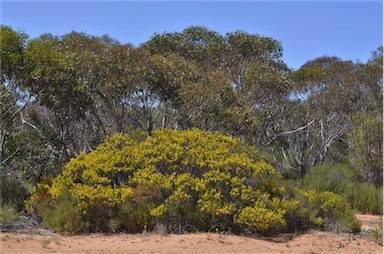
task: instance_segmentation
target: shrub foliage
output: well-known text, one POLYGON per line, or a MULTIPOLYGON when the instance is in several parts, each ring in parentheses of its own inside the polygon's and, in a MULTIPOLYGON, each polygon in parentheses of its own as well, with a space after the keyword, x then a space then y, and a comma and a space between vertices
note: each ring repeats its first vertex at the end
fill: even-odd
POLYGON ((367 182, 363 182, 359 180, 359 172, 353 166, 346 164, 339 164, 341 163, 332 165, 330 164, 324 164, 316 166, 310 169, 306 176, 303 179, 302 187, 305 189, 310 189, 320 191, 330 191, 340 195, 351 204, 352 207, 360 212, 374 214, 383 214, 383 187, 377 187, 367 182))
POLYGON ((159 225, 165 225, 169 232, 184 232, 190 230, 208 231, 215 230, 243 233, 248 232, 265 235, 317 226, 322 227, 333 225, 342 218, 350 224, 355 219, 348 203, 339 196, 331 192, 304 191, 297 189, 289 192, 283 187, 281 175, 270 165, 265 162, 261 154, 238 139, 216 133, 212 134, 198 130, 186 131, 154 131, 152 136, 117 134, 107 139, 93 152, 80 154, 66 165, 66 170, 48 183, 39 184, 36 191, 28 201, 28 206, 31 211, 36 210, 43 218, 45 224, 56 231, 79 232, 112 231, 140 232, 145 228, 152 229, 159 225))

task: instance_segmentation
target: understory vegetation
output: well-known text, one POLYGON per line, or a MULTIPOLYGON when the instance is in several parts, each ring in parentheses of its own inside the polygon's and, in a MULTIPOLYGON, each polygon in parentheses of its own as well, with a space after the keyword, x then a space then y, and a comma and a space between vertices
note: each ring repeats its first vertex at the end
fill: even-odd
POLYGON ((378 188, 366 182, 359 180, 359 175, 357 171, 353 166, 346 164, 336 164, 332 165, 326 164, 316 166, 310 169, 307 175, 305 176, 301 185, 305 189, 312 189, 320 191, 330 191, 340 195, 351 204, 352 207, 358 211, 370 214, 383 214, 383 187, 378 188))
POLYGON ((158 33, 139 46, 124 44, 106 35, 95 36, 75 31, 58 37, 49 33, 31 39, 25 32, 0 25, 1 84, 0 89, 0 224, 9 226, 20 218, 26 219, 27 208, 31 214, 29 218, 38 218, 44 225, 57 232, 137 232, 161 228, 173 233, 197 231, 222 231, 244 234, 270 235, 314 228, 339 231, 358 232, 360 226, 353 213, 383 214, 383 47, 378 45, 366 62, 344 60, 334 56, 321 56, 309 60, 297 70, 289 68, 283 59, 283 47, 276 39, 238 30, 224 34, 198 26, 188 27, 182 31, 158 33))

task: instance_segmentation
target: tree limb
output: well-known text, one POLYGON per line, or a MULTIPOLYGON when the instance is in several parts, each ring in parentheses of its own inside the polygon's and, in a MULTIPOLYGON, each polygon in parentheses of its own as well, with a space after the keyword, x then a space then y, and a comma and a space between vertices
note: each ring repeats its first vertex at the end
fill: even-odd
POLYGON ((289 131, 277 134, 266 143, 263 146, 264 148, 270 144, 277 138, 280 136, 291 134, 302 130, 313 124, 316 120, 315 118, 314 120, 313 120, 305 125, 298 128, 294 130, 289 131))

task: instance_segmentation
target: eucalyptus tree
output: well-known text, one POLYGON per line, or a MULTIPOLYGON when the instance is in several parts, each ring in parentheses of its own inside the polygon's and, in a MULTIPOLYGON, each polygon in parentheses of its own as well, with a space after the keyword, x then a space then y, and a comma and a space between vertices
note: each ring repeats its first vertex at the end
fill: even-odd
POLYGON ((85 117, 86 108, 90 106, 90 101, 85 92, 81 90, 78 84, 78 78, 76 74, 75 61, 67 54, 62 49, 62 44, 59 37, 48 34, 44 34, 37 38, 30 40, 25 50, 27 63, 26 67, 29 73, 25 81, 29 91, 34 95, 37 102, 41 106, 47 108, 44 124, 48 126, 54 134, 51 137, 52 144, 61 156, 60 161, 64 162, 76 154, 81 150, 77 137, 79 133, 76 123, 85 117))
POLYGON ((24 61, 24 48, 28 38, 26 34, 22 32, 18 32, 7 26, 1 26, 0 31, 1 49, 0 53, 1 65, 1 78, 0 97, 1 113, 0 148, 0 162, 1 166, 17 154, 17 151, 21 149, 21 147, 16 147, 15 150, 10 150, 6 148, 8 140, 12 134, 19 126, 18 120, 30 99, 30 94, 22 88, 23 83, 24 61))
MULTIPOLYGON (((298 99, 294 118, 286 123, 289 129, 299 125, 305 127, 287 136, 287 141, 288 147, 281 147, 283 156, 289 169, 302 175, 306 173, 308 169, 318 163, 323 163, 336 143, 344 139, 348 129, 348 122, 346 118, 346 112, 348 100, 339 100, 336 96, 344 97, 339 89, 346 89, 345 84, 351 84, 353 78, 350 74, 354 64, 350 61, 345 62, 338 58, 334 57, 322 57, 309 61, 293 74, 293 77, 296 82, 296 94, 292 95, 293 99, 298 99)), ((334 155, 345 155, 345 151, 338 150, 334 155)))
POLYGON ((34 94, 29 90, 26 81, 29 74, 27 66, 27 60, 25 48, 28 43, 28 36, 24 33, 19 31, 15 31, 11 28, 6 26, 1 26, 0 35, 0 42, 1 75, 0 98, 0 176, 1 192, 0 205, 2 209, 4 204, 20 212, 24 207, 24 199, 28 196, 34 185, 38 183, 52 168, 54 161, 54 151, 45 138, 46 133, 29 117, 33 114, 38 114, 41 112, 36 111, 36 102, 34 94))
POLYGON ((228 78, 231 85, 238 94, 239 100, 243 105, 247 114, 246 124, 247 128, 241 134, 242 138, 253 145, 260 150, 266 149, 273 154, 275 153, 272 143, 284 132, 283 128, 285 119, 290 112, 290 105, 289 96, 291 89, 290 70, 282 60, 283 48, 279 42, 271 38, 248 33, 243 31, 235 31, 225 35, 226 48, 225 53, 224 70, 228 78))
POLYGON ((367 181, 377 186, 383 186, 383 180, 383 109, 382 105, 383 99, 383 48, 382 46, 373 52, 371 57, 366 64, 362 65, 356 74, 360 85, 359 87, 360 95, 359 103, 355 102, 358 106, 359 110, 351 117, 352 126, 348 141, 350 145, 349 154, 350 158, 360 170, 360 175, 363 181, 367 181))
POLYGON ((82 33, 73 32, 60 37, 57 37, 47 34, 30 41, 26 49, 29 60, 30 76, 28 82, 29 89, 36 94, 36 98, 40 105, 48 109, 47 113, 52 113, 51 117, 47 117, 47 123, 55 133, 56 148, 62 152, 64 161, 84 151, 91 151, 108 135, 130 129, 128 118, 127 102, 134 93, 134 77, 136 69, 136 59, 132 57, 134 50, 132 46, 128 44, 122 45, 117 41, 107 36, 96 37, 82 33))
POLYGON ((150 40, 145 43, 145 47, 153 54, 163 55, 172 52, 170 53, 176 54, 187 60, 195 62, 208 68, 220 68, 223 63, 223 58, 225 54, 225 38, 217 32, 201 26, 192 26, 185 29, 181 32, 172 32, 174 33, 165 32, 161 34, 156 34, 150 38, 150 40))
MULTIPOLYGON (((358 119, 365 119, 369 115, 377 117, 382 115, 377 112, 368 110, 377 107, 380 96, 377 92, 382 89, 378 72, 368 71, 370 63, 364 64, 358 62, 344 61, 336 57, 328 57, 324 56, 307 62, 297 71, 293 75, 296 92, 292 96, 292 100, 296 99, 297 109, 294 114, 297 116, 287 121, 287 127, 302 126, 306 127, 287 136, 286 146, 281 147, 282 157, 285 161, 285 167, 300 174, 304 175, 310 167, 327 161, 332 162, 346 161, 350 159, 351 150, 354 146, 351 141, 351 134, 357 143, 357 130, 365 120, 359 123, 358 119)), ((373 124, 372 120, 367 121, 373 124)))
POLYGON ((123 132, 129 124, 127 114, 127 100, 132 95, 134 88, 133 81, 136 65, 134 56, 134 48, 129 44, 121 44, 108 36, 97 37, 81 33, 73 32, 62 37, 63 50, 75 63, 77 82, 76 89, 85 93, 89 102, 89 106, 86 110, 86 115, 82 124, 87 126, 87 132, 83 135, 91 134, 89 148, 94 148, 105 136, 117 132, 123 132))
POLYGON ((183 120, 180 124, 186 128, 196 127, 212 131, 227 131, 234 135, 240 136, 254 144, 259 148, 264 148, 267 144, 278 132, 277 128, 279 116, 287 110, 283 105, 287 100, 289 83, 288 78, 289 70, 281 60, 282 50, 281 44, 273 39, 238 31, 223 35, 203 27, 189 27, 181 32, 157 34, 152 37, 145 45, 152 54, 166 55, 171 53, 176 54, 185 59, 188 65, 194 70, 196 78, 191 80, 181 87, 181 94, 179 98, 184 106, 179 111, 183 120), (267 119, 263 115, 275 116, 267 119))
MULTIPOLYGON (((174 62, 173 66, 167 65, 173 69, 173 81, 169 82, 164 80, 161 83, 174 90, 172 97, 168 97, 169 102, 176 117, 173 127, 183 129, 198 128, 211 131, 231 131, 229 124, 223 124, 232 120, 225 118, 234 114, 229 111, 235 112, 236 97, 234 95, 228 79, 220 69, 223 65, 223 59, 225 51, 225 44, 224 37, 216 32, 203 27, 188 27, 181 32, 156 34, 145 44, 145 48, 156 58, 164 58, 174 62)), ((170 77, 159 72, 164 77, 170 77)))

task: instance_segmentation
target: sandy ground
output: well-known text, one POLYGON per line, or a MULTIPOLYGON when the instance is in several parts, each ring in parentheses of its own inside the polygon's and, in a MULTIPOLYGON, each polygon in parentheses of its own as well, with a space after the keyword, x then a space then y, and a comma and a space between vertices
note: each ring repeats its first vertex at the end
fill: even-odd
MULTIPOLYGON (((355 236, 348 234, 336 234, 328 232, 313 231, 299 235, 290 240, 282 241, 285 237, 275 238, 272 240, 259 239, 229 235, 212 234, 207 233, 179 235, 167 235, 143 234, 137 235, 119 234, 109 235, 97 234, 74 236, 63 236, 46 231, 42 231, 40 235, 5 233, 0 233, 0 253, 96 253, 100 254, 111 253, 168 253, 172 254, 187 253, 306 253, 310 254, 325 253, 383 253, 383 247, 360 235, 355 236)), ((363 229, 368 230, 379 221, 379 216, 362 215, 357 216, 363 223, 363 229)))

